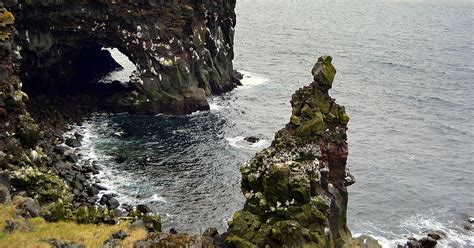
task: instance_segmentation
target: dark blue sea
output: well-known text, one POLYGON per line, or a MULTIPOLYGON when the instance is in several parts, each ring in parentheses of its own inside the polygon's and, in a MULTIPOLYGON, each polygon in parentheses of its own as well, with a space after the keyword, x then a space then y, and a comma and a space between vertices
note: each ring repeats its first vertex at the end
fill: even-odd
MULTIPOLYGON (((327 54, 333 56, 333 63, 338 70, 331 94, 347 111, 351 117, 348 134, 350 154, 348 164, 357 181, 350 189, 348 213, 349 226, 353 234, 369 234, 380 240, 384 247, 394 247, 411 236, 418 237, 431 230, 442 231, 446 237, 439 247, 474 247, 474 234, 468 221, 469 216, 474 216, 474 1, 369 0, 238 0, 235 45, 235 67, 244 74, 243 86, 225 95, 211 99, 211 111, 179 117, 160 116, 150 117, 96 115, 84 123, 82 129, 86 137, 82 152, 84 158, 98 161, 105 168, 99 178, 113 191, 119 193, 122 203, 149 203, 163 216, 163 227, 198 233, 210 226, 225 230, 231 214, 242 207, 244 199, 240 191, 239 165, 249 159, 258 151, 269 145, 275 133, 289 121, 291 95, 299 88, 312 82, 310 71, 319 56, 327 54), (263 139, 254 145, 243 140, 246 136, 256 136, 263 139)), ((126 70, 109 75, 109 79, 127 77, 132 66, 123 58, 117 57, 126 70)))

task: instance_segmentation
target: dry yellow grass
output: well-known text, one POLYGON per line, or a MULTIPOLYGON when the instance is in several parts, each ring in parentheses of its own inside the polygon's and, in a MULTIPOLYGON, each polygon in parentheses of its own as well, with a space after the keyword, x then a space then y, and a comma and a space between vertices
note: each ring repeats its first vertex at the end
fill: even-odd
POLYGON ((15 231, 9 234, 2 232, 6 222, 12 218, 14 210, 14 206, 8 205, 0 205, 0 248, 16 248, 18 247, 33 248, 51 247, 45 240, 56 238, 69 242, 78 243, 82 243, 89 247, 100 247, 104 242, 108 238, 116 231, 123 230, 127 232, 130 236, 121 242, 121 247, 132 247, 134 242, 137 240, 145 238, 147 234, 145 230, 141 229, 130 230, 130 222, 124 221, 116 225, 92 225, 78 224, 74 222, 47 222, 41 218, 36 218, 28 220, 34 230, 30 231, 15 231))

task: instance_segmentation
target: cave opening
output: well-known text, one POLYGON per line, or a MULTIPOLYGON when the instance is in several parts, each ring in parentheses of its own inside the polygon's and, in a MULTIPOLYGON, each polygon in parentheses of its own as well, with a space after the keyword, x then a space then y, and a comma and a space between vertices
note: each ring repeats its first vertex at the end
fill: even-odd
POLYGON ((121 53, 119 49, 95 44, 85 43, 79 48, 61 45, 49 50, 55 53, 43 53, 26 49, 22 51, 22 61, 20 77, 23 83, 23 89, 29 97, 28 108, 35 119, 40 122, 52 122, 59 118, 68 121, 79 122, 85 117, 92 113, 99 112, 116 112, 113 105, 116 95, 132 93, 135 89, 134 85, 129 80, 136 67, 125 54, 121 53))

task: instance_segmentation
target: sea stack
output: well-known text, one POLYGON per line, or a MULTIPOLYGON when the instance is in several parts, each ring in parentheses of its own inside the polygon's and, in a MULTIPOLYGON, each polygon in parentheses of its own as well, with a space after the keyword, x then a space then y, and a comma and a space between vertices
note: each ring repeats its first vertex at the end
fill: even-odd
POLYGON ((244 208, 236 212, 229 224, 229 235, 226 240, 227 245, 239 247, 300 247, 344 247, 351 243, 352 236, 346 224, 346 215, 348 200, 347 186, 354 184, 354 179, 347 169, 348 148, 346 131, 349 118, 343 106, 339 105, 328 94, 336 73, 331 56, 324 56, 319 58, 312 71, 314 82, 296 91, 291 100, 292 114, 286 127, 277 132, 271 146, 256 154, 254 158, 241 167, 242 180, 241 187, 246 199, 244 208))

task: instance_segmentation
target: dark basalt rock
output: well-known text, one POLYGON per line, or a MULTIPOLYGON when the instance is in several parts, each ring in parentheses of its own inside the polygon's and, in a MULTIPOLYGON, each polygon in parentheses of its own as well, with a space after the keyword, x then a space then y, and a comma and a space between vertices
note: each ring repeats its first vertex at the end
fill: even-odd
POLYGON ((257 137, 251 136, 244 138, 244 140, 250 143, 256 143, 261 140, 257 137))
POLYGON ((81 144, 80 140, 73 138, 68 138, 67 140, 66 138, 65 144, 73 148, 76 148, 81 146, 81 144))
POLYGON ((354 180, 347 172, 346 164, 348 149, 346 130, 349 119, 343 107, 339 105, 329 96, 328 91, 331 87, 336 71, 331 62, 331 56, 320 57, 312 71, 314 80, 309 86, 305 86, 294 94, 291 102, 293 110, 290 121, 283 130, 278 131, 271 146, 258 153, 255 157, 241 167, 242 178, 241 187, 246 198, 246 202, 243 209, 235 213, 229 224, 228 235, 224 243, 232 247, 263 247, 267 245, 274 247, 342 247, 351 243, 351 234, 346 225, 346 216, 348 197, 346 186, 351 184, 354 180))
POLYGON ((19 34, 19 43, 22 47, 22 79, 28 92, 34 93, 40 91, 48 95, 63 95, 96 86, 80 85, 118 66, 103 47, 116 47, 138 67, 129 87, 102 91, 108 94, 107 105, 111 111, 123 111, 140 114, 153 114, 160 113, 183 114, 199 110, 208 110, 207 96, 220 94, 230 90, 239 84, 238 74, 234 73, 232 62, 234 56, 233 49, 234 28, 236 21, 234 10, 236 1, 208 1, 204 0, 192 1, 144 1, 140 0, 122 1, 105 0, 101 1, 36 1, 20 0, 7 1, 7 5, 17 17, 16 28, 19 34))

